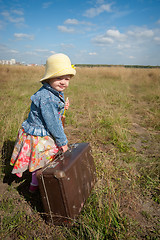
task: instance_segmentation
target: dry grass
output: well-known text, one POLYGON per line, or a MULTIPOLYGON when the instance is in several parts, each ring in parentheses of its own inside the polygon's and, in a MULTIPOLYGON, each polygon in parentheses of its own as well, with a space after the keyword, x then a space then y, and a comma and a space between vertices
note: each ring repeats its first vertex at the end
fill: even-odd
MULTIPOLYGON (((2 206, 0 210, 2 217, 1 226, 3 227, 0 233, 4 237, 6 228, 8 236, 17 239, 17 233, 24 237, 18 239, 29 239, 27 234, 20 222, 24 221, 28 228, 32 237, 33 232, 38 239, 52 239, 53 231, 56 231, 57 239, 105 239, 158 239, 159 234, 158 221, 160 214, 158 210, 160 200, 159 197, 160 190, 159 185, 159 146, 160 142, 159 133, 159 125, 160 113, 159 109, 160 101, 160 69, 135 69, 120 67, 100 67, 86 68, 77 68, 77 75, 71 80, 70 87, 66 90, 65 95, 69 97, 71 105, 67 113, 66 125, 65 130, 70 143, 80 142, 85 141, 90 142, 97 170, 98 181, 80 216, 76 221, 74 227, 69 229, 64 227, 60 228, 50 226, 50 232, 47 233, 48 225, 43 222, 43 229, 39 230, 39 224, 36 229, 36 219, 40 218, 39 211, 28 195, 19 194, 18 188, 22 183, 13 183, 8 189, 5 183, 3 185, 6 189, 4 196, 1 196, 1 200, 2 206), (16 218, 18 209, 13 207, 19 200, 24 207, 24 211, 16 218), (6 222, 11 208, 12 210, 12 225, 6 222), (12 202, 4 197, 9 191, 10 196, 14 196, 12 202), (30 231, 33 223, 34 231, 30 231)), ((3 103, 0 108, 1 146, 2 151, 1 164, 5 166, 1 170, 2 179, 10 174, 10 170, 8 164, 18 129, 29 112, 30 102, 30 96, 41 86, 38 81, 42 76, 44 72, 44 68, 40 67, 8 66, 0 66, 0 81, 1 85, 0 98, 3 103)))

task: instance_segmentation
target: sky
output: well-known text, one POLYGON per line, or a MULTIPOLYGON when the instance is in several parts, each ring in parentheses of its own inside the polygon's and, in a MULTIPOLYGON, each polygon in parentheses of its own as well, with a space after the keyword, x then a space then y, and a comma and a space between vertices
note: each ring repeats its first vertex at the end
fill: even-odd
POLYGON ((13 58, 18 62, 22 62, 26 64, 44 64, 49 56, 55 53, 63 53, 69 56, 73 64, 85 64, 142 65, 147 65, 160 66, 160 0, 78 0, 47 0, 0 0, 0 60, 9 60, 13 58))

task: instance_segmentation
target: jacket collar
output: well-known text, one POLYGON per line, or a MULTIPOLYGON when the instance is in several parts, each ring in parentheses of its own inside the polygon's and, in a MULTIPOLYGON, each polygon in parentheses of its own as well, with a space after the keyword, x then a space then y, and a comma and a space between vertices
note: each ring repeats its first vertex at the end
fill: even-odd
POLYGON ((63 103, 64 101, 64 97, 63 92, 60 92, 51 87, 48 83, 44 83, 43 86, 45 88, 50 91, 55 95, 61 99, 62 99, 63 103))

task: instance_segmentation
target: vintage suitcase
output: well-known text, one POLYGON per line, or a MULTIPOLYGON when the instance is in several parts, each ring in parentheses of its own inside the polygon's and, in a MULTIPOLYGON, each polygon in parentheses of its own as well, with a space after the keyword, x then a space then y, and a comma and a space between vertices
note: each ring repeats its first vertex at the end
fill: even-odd
POLYGON ((56 225, 66 224, 73 221, 70 219, 75 219, 81 211, 82 207, 89 196, 92 189, 96 181, 96 174, 94 162, 91 153, 91 149, 89 143, 79 143, 71 145, 69 150, 67 152, 63 153, 52 162, 48 165, 41 169, 37 171, 37 176, 39 184, 39 187, 43 205, 46 215, 47 221, 51 221, 51 222, 56 225))

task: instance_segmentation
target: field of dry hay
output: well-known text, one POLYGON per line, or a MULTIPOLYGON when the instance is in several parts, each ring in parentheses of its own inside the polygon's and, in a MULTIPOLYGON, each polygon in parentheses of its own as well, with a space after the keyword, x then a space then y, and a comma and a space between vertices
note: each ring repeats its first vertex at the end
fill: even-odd
POLYGON ((23 179, 18 179, 11 177, 9 163, 10 158, 18 130, 23 120, 27 117, 30 106, 30 96, 41 87, 39 80, 44 72, 44 67, 8 66, 0 66, 0 97, 1 101, 0 112, 0 143, 1 153, 0 206, 1 221, 0 238, 5 239, 100 239, 158 239, 160 234, 159 222, 160 216, 159 205, 160 201, 159 197, 160 189, 159 181, 160 161, 160 128, 159 124, 160 114, 160 69, 139 69, 119 67, 109 67, 77 68, 77 74, 70 82, 70 86, 64 94, 69 97, 71 106, 67 112, 65 130, 69 143, 82 142, 89 142, 92 148, 92 152, 96 166, 98 179, 97 183, 81 214, 71 228, 50 226, 43 219, 43 210, 39 194, 33 197, 27 192, 30 176, 27 172, 23 179))

